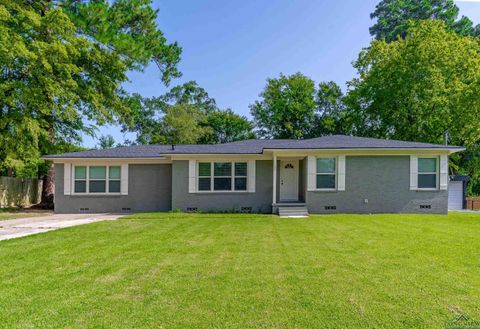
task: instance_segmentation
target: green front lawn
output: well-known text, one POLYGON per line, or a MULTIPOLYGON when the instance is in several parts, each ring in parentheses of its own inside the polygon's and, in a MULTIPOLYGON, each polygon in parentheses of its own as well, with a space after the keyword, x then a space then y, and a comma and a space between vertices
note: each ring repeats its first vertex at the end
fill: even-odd
POLYGON ((86 327, 240 328, 387 327, 443 327, 444 323, 463 313, 480 321, 480 215, 455 213, 448 216, 422 215, 341 215, 313 216, 307 219, 283 219, 273 216, 172 214, 135 215, 127 219, 90 224, 17 239, 0 242, 0 325, 6 327, 86 327))

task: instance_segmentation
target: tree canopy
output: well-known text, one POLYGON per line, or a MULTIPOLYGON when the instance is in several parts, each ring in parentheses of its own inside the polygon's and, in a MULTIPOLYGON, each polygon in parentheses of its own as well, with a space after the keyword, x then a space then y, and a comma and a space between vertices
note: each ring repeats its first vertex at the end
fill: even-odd
POLYGON ((251 113, 260 135, 267 138, 292 138, 297 139, 315 137, 336 133, 346 133, 346 126, 341 122, 344 120, 345 108, 343 101, 344 96, 339 86, 334 82, 321 82, 317 89, 313 80, 299 73, 288 76, 281 74, 278 79, 268 79, 266 87, 260 95, 261 99, 250 106, 251 113))
POLYGON ((446 27, 464 36, 469 35, 477 35, 480 31, 480 26, 474 27, 472 21, 467 17, 463 16, 459 18, 459 9, 452 0, 382 0, 377 5, 374 12, 370 15, 372 19, 376 19, 376 23, 369 29, 372 36, 379 40, 384 39, 388 42, 395 41, 399 37, 404 38, 412 21, 427 20, 440 20, 444 22, 446 27))
POLYGON ((137 143, 142 144, 162 143, 177 144, 185 143, 190 144, 202 144, 219 143, 254 138, 253 125, 246 117, 234 113, 231 109, 223 110, 217 107, 215 99, 209 96, 208 92, 194 81, 190 81, 174 87, 162 96, 150 98, 143 98, 139 95, 135 95, 132 107, 137 109, 130 118, 127 123, 123 124, 123 131, 130 131, 136 134, 137 143))
MULTIPOLYGON (((40 164, 39 155, 57 152, 56 145, 63 143, 78 143, 82 133, 92 134, 94 128, 85 124, 86 120, 101 125, 128 117, 130 110, 130 96, 122 87, 129 70, 142 70, 151 62, 158 66, 164 84, 181 74, 176 68, 181 50, 176 44, 168 44, 156 23, 157 11, 152 9, 150 0, 119 0, 115 1, 99 0, 92 1, 66 0, 21 1, 5 0, 0 5, 0 64, 2 68, 0 75, 0 133, 2 137, 0 152, 0 162, 4 168, 16 170, 26 165, 36 165, 40 164)), ((52 165, 43 186, 45 194, 53 200, 52 165)))
POLYGON ((265 87, 260 96, 262 99, 249 106, 260 136, 270 138, 293 138, 297 139, 302 138, 309 134, 314 117, 315 109, 315 88, 314 81, 300 73, 297 73, 290 76, 286 76, 282 74, 276 79, 268 79, 265 87))
POLYGON ((447 30, 444 22, 436 20, 419 22, 408 30, 406 38, 394 42, 374 41, 369 48, 363 49, 354 65, 360 76, 350 82, 351 91, 348 97, 349 104, 352 108, 351 112, 357 121, 355 133, 387 138, 438 143, 443 143, 444 132, 448 130, 452 142, 459 145, 472 144, 480 139, 480 97, 480 46, 478 41, 447 30))

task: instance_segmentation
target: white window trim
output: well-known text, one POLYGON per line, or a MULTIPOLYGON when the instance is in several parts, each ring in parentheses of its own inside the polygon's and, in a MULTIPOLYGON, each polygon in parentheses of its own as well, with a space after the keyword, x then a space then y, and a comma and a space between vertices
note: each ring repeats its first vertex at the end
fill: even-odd
POLYGON ((439 189, 439 181, 440 177, 439 164, 439 157, 437 156, 424 156, 422 155, 417 157, 417 169, 416 178, 417 186, 416 190, 421 191, 438 191, 439 189), (418 184, 419 176, 423 174, 435 174, 436 176, 436 184, 435 188, 422 188, 418 186, 418 184), (418 164, 421 158, 422 159, 432 159, 432 158, 436 160, 436 171, 434 172, 420 172, 418 168, 419 168, 418 164))
MULTIPOLYGON (((113 196, 122 195, 122 166, 117 164, 108 165, 100 164, 75 164, 72 166, 71 175, 72 182, 71 189, 71 195, 79 195, 100 196, 113 196), (97 167, 97 166, 106 168, 106 175, 104 180, 106 181, 106 192, 94 192, 90 193, 89 188, 90 176, 89 178, 90 167, 97 167), (120 179, 111 179, 116 181, 120 181, 120 192, 109 192, 109 181, 110 167, 120 167, 121 174, 120 179), (86 167, 86 179, 75 179, 75 167, 86 167), (86 192, 75 192, 75 181, 86 181, 86 192)), ((94 179, 94 181, 103 181, 103 179, 94 179)))
POLYGON ((315 191, 337 191, 338 189, 338 163, 339 161, 337 156, 316 156, 315 159, 315 191), (317 166, 317 160, 320 159, 335 159, 335 172, 333 173, 318 173, 317 166), (333 188, 318 188, 317 185, 317 176, 319 175, 326 175, 324 176, 331 175, 335 175, 335 187, 333 188))
POLYGON ((231 161, 221 160, 212 161, 208 161, 198 160, 195 167, 197 172, 195 183, 196 185, 196 193, 249 193, 249 168, 251 164, 248 160, 231 161), (231 176, 214 176, 214 163, 231 163, 231 176), (231 178, 231 190, 214 190, 214 178, 231 178), (235 175, 235 163, 245 163, 247 166, 247 170, 246 175, 242 176, 238 175, 235 175), (247 185, 245 190, 235 190, 235 178, 246 178, 247 185), (200 163, 210 163, 210 176, 200 176, 200 172, 199 167, 200 163), (199 190, 199 182, 200 178, 210 178, 210 190, 199 190))

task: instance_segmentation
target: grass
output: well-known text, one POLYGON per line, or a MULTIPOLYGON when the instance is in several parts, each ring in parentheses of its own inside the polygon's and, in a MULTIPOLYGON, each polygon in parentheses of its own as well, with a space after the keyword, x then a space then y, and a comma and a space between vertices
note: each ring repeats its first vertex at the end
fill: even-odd
POLYGON ((16 208, 10 207, 12 208, 0 208, 0 220, 4 220, 22 218, 30 217, 45 216, 52 214, 54 212, 44 211, 31 211, 33 210, 26 211, 20 208, 16 208))
POLYGON ((307 219, 286 219, 265 215, 241 215, 175 214, 137 214, 122 220, 95 223, 7 241, 0 242, 0 325, 6 327, 84 327, 244 328, 383 327, 387 328, 440 327, 460 314, 467 314, 475 320, 480 320, 480 215, 460 213, 447 215, 336 215, 314 216, 307 219))

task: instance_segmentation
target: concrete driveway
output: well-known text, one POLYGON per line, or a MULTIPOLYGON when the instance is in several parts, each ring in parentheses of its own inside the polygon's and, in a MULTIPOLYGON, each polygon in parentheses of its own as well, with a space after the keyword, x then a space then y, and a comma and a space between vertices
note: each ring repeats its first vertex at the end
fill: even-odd
POLYGON ((5 220, 0 220, 0 240, 5 240, 45 232, 62 228, 74 226, 107 220, 115 220, 128 214, 53 214, 53 215, 5 220))

